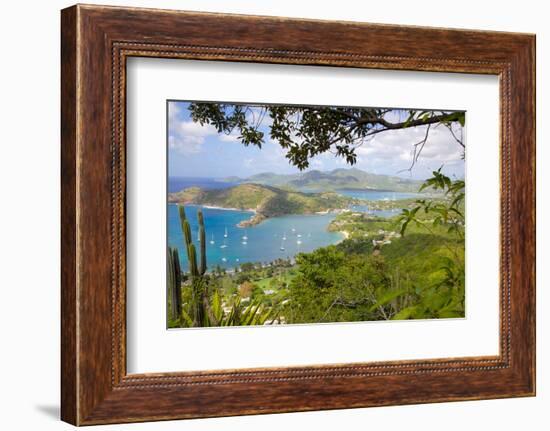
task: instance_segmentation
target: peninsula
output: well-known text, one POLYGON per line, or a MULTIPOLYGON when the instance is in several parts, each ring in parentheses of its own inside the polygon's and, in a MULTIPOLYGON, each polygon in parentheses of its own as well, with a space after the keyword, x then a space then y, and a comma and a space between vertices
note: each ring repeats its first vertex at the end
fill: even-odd
POLYGON ((247 183, 227 188, 217 189, 205 189, 198 187, 190 187, 168 195, 168 201, 172 203, 201 205, 229 209, 253 211, 254 215, 248 220, 241 222, 238 226, 243 227, 253 226, 260 223, 267 218, 293 214, 311 214, 331 212, 336 212, 346 209, 350 206, 362 202, 357 199, 340 195, 334 192, 308 193, 280 189, 272 186, 247 183))

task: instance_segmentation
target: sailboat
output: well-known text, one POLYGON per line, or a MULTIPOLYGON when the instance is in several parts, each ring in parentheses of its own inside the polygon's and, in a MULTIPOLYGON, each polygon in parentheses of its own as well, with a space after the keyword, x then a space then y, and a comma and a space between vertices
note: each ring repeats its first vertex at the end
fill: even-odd
POLYGON ((227 228, 226 226, 225 229, 224 238, 227 238, 228 237, 228 233, 227 228))
POLYGON ((245 235, 242 237, 243 241, 247 241, 248 239, 247 232, 245 229, 245 235))
POLYGON ((222 262, 227 262, 227 259, 224 257, 222 257, 221 261, 222 259, 222 262))
POLYGON ((302 242, 302 241, 298 239, 296 242, 299 246, 302 242))
POLYGON ((284 243, 284 239, 281 243, 280 250, 283 251, 285 250, 284 243))
POLYGON ((282 240, 285 241, 286 241, 287 237, 286 239, 286 232, 284 232, 283 235, 282 240))
POLYGON ((210 244, 215 244, 214 238, 214 234, 212 232, 212 238, 211 236, 210 244))
POLYGON ((293 233, 294 232, 297 230, 294 228, 291 229, 293 233))
POLYGON ((226 241, 224 236, 224 241, 222 245, 221 244, 220 248, 226 248, 227 246, 226 241))
POLYGON ((300 238, 303 236, 301 234, 297 234, 297 237, 300 238))

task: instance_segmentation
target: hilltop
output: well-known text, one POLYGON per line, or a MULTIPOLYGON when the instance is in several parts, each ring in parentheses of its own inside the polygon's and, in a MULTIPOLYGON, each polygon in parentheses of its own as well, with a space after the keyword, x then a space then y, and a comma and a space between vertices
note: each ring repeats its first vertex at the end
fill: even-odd
POLYGON ((194 204, 241 210, 251 210, 256 213, 251 219, 240 224, 243 227, 260 223, 266 218, 291 214, 310 214, 345 209, 351 204, 358 203, 356 199, 339 195, 333 192, 315 193, 307 193, 285 190, 266 185, 246 183, 227 188, 207 190, 199 187, 190 187, 175 193, 170 193, 168 197, 169 202, 185 204, 194 204))
POLYGON ((303 191, 332 191, 344 189, 364 189, 381 190, 401 192, 417 192, 423 181, 402 178, 394 176, 374 174, 355 168, 344 169, 342 168, 329 171, 325 171, 313 170, 298 174, 290 174, 286 175, 267 172, 258 174, 247 178, 239 178, 233 177, 224 180, 229 181, 245 183, 251 183, 303 191))

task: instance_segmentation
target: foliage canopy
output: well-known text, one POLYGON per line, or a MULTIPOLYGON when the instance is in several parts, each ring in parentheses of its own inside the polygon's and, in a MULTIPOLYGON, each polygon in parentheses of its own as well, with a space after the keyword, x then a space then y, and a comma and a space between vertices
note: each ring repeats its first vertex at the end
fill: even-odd
POLYGON ((329 151, 345 159, 348 164, 353 165, 357 160, 356 149, 377 134, 388 131, 428 125, 424 139, 414 145, 413 165, 428 140, 430 126, 444 125, 463 149, 462 139, 458 138, 453 130, 453 124, 465 125, 465 113, 457 111, 403 110, 383 108, 365 108, 314 106, 243 105, 237 104, 202 102, 192 102, 189 107, 192 120, 202 125, 213 125, 219 133, 230 134, 236 133, 242 144, 260 147, 265 143, 266 137, 260 126, 265 123, 269 123, 269 137, 277 142, 287 151, 286 156, 291 164, 302 170, 309 167, 309 159, 319 154, 329 151))

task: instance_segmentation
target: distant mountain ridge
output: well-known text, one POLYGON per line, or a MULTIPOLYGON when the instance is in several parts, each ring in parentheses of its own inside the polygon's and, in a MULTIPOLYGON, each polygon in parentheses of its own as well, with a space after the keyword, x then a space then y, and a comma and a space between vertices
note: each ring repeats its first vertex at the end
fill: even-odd
POLYGON ((380 190, 402 192, 417 192, 423 181, 402 178, 388 175, 374 174, 355 168, 345 169, 341 168, 330 171, 311 170, 304 173, 287 175, 268 172, 258 174, 245 178, 230 177, 223 180, 227 181, 245 183, 251 183, 309 192, 330 191, 345 189, 363 189, 380 190))

